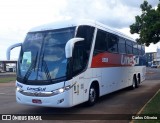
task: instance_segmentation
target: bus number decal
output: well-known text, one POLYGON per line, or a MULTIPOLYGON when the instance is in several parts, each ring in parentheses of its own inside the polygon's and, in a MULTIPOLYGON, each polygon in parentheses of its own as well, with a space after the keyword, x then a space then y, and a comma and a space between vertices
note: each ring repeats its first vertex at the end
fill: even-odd
POLYGON ((106 62, 108 62, 108 58, 102 58, 102 62, 108 63, 106 62))

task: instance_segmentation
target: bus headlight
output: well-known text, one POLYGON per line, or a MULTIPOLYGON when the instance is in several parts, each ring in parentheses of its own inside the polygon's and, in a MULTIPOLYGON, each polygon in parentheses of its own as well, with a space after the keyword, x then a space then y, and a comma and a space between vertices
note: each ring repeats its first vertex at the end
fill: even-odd
POLYGON ((62 88, 60 89, 59 90, 60 93, 64 92, 64 89, 62 88))
POLYGON ((16 87, 16 91, 20 92, 21 91, 23 90, 19 87, 16 87))
POLYGON ((60 88, 56 90, 51 91, 55 94, 53 95, 56 95, 62 93, 70 89, 72 86, 68 85, 70 86, 62 87, 64 88, 60 88))

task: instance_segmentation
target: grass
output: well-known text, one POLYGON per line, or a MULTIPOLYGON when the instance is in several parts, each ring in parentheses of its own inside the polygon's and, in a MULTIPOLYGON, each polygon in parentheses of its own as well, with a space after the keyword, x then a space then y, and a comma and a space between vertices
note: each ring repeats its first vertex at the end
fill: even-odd
POLYGON ((0 78, 0 83, 4 83, 14 81, 16 81, 16 77, 3 77, 5 78, 0 78))
POLYGON ((140 115, 149 116, 153 116, 158 118, 158 120, 134 120, 134 123, 160 123, 160 89, 158 92, 149 103, 145 106, 140 115))

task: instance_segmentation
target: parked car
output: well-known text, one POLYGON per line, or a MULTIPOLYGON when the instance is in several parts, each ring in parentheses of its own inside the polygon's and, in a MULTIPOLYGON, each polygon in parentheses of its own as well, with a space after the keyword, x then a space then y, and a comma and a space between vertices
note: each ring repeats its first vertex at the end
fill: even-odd
POLYGON ((151 68, 158 68, 158 65, 154 64, 153 65, 152 63, 151 68))

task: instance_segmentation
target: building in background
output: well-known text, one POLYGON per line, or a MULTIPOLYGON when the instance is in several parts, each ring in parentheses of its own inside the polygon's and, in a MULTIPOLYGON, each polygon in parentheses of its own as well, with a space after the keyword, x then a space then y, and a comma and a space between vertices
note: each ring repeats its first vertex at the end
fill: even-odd
POLYGON ((16 72, 17 65, 17 61, 13 60, 7 61, 9 60, 1 60, 0 63, 0 72, 16 72))
POLYGON ((154 57, 155 59, 156 53, 157 52, 148 52, 150 53, 146 53, 146 58, 147 66, 150 67, 151 67, 154 57))
POLYGON ((155 65, 159 67, 160 67, 160 48, 157 48, 157 52, 152 52, 146 53, 146 58, 147 66, 150 67, 153 65, 155 65))
POLYGON ((153 59, 153 63, 159 66, 160 68, 160 48, 157 48, 156 57, 157 58, 153 59))

